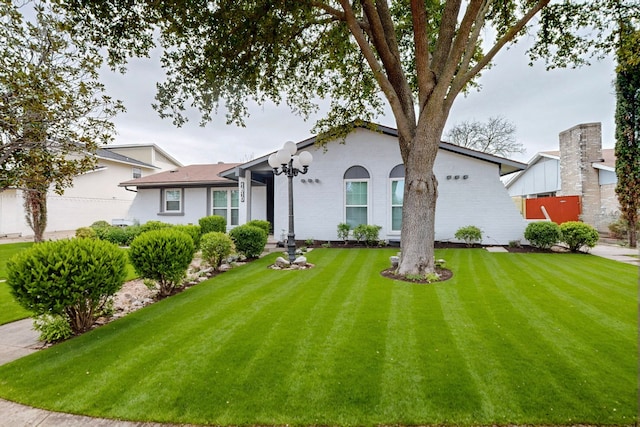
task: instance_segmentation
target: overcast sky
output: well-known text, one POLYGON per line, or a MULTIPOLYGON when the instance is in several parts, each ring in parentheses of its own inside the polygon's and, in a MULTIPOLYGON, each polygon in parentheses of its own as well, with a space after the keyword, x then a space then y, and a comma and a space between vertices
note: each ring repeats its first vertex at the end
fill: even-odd
MULTIPOLYGON (((602 122, 603 148, 614 147, 614 122, 615 100, 613 81, 615 77, 614 63, 611 59, 578 69, 546 71, 543 62, 529 67, 525 47, 521 43, 498 54, 493 69, 485 70, 479 82, 482 86, 481 91, 459 96, 455 103, 447 125, 447 129, 459 122, 467 120, 486 121, 489 117, 502 116, 516 125, 516 138, 526 147, 527 153, 514 156, 515 160, 526 161, 539 151, 558 149, 558 133, 581 123, 602 122)), ((306 121, 290 112, 286 106, 251 106, 245 129, 227 124, 223 114, 216 115, 206 127, 200 127, 198 113, 194 111, 188 124, 178 129, 168 120, 161 120, 151 106, 155 93, 155 83, 164 79, 157 56, 150 59, 135 59, 130 62, 127 74, 121 75, 107 71, 103 72, 104 81, 111 95, 123 101, 128 111, 115 120, 118 133, 116 144, 155 143, 184 164, 246 161, 279 149, 286 140, 300 141, 310 136, 315 119, 306 121)), ((396 127, 391 115, 378 118, 378 123, 396 127)))

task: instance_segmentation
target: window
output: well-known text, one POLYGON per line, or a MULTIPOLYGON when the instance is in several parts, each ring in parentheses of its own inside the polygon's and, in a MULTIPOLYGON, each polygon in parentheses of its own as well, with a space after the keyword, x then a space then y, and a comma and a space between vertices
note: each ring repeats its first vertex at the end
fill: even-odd
POLYGON ((164 193, 164 212, 175 213, 182 211, 182 189, 166 189, 164 193))
POLYGON ((133 179, 136 179, 141 177, 142 176, 141 169, 136 167, 133 167, 132 170, 132 175, 133 179))
POLYGON ((405 174, 404 167, 402 164, 394 167, 390 173, 391 193, 391 231, 401 231, 402 221, 402 212, 404 188, 404 178, 405 174))
POLYGON ((212 214, 224 217, 227 221, 228 225, 239 225, 239 194, 238 190, 213 190, 212 199, 212 214))
POLYGON ((364 168, 360 166, 353 166, 346 171, 344 175, 345 189, 345 222, 353 228, 359 225, 368 223, 368 186, 370 177, 368 171, 364 168))

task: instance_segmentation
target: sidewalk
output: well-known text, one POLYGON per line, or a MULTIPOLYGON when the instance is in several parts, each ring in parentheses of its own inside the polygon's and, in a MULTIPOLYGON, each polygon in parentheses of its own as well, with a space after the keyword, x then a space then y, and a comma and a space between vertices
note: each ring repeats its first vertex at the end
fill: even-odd
MULTIPOLYGON (((30 407, 0 399, 0 427, 38 426, 43 427, 66 426, 127 427, 149 427, 176 426, 168 424, 132 422, 104 419, 100 419, 83 416, 52 412, 30 407)), ((30 354, 40 349, 42 344, 38 340, 38 333, 32 329, 32 319, 25 319, 0 326, 0 365, 30 354)), ((640 252, 636 249, 627 248, 612 244, 600 244, 590 250, 592 255, 630 264, 640 267, 640 252)))

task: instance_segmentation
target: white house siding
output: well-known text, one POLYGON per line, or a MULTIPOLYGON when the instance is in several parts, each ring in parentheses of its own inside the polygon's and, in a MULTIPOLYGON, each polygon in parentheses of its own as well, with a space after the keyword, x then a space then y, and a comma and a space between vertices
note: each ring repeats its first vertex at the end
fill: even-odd
MULTIPOLYGON (((78 228, 91 225, 94 221, 103 220, 110 222, 114 219, 126 218, 135 193, 128 191, 123 188, 118 187, 117 183, 130 179, 132 175, 132 165, 101 159, 99 163, 100 169, 76 177, 73 181, 73 186, 65 189, 64 193, 60 195, 50 191, 47 198, 47 232, 74 230, 78 228)), ((15 234, 26 236, 32 236, 33 232, 26 222, 24 215, 22 192, 13 190, 0 193, 3 206, 0 210, 0 235, 15 234)), ((142 168, 146 171, 152 170, 142 168)))
POLYGON ((267 220, 266 204, 267 206, 267 196, 266 187, 262 186, 253 186, 251 193, 251 219, 256 220, 267 220))
POLYGON ((537 162, 522 172, 515 182, 511 184, 508 191, 511 196, 521 196, 553 193, 560 190, 559 160, 545 157, 541 157, 537 162))
MULTIPOLYGON (((382 226, 380 239, 399 240, 399 232, 391 232, 390 180, 388 175, 395 166, 402 163, 397 140, 393 137, 359 128, 347 137, 345 145, 335 142, 328 145, 327 149, 311 147, 307 149, 315 156, 308 173, 294 178, 295 220, 295 233, 297 239, 337 240, 336 230, 338 223, 345 222, 344 201, 344 173, 350 166, 363 166, 370 174, 368 188, 369 192, 368 223, 382 226)), ((456 230, 462 226, 473 225, 480 227, 484 233, 484 244, 506 244, 512 240, 522 239, 525 223, 499 179, 498 166, 487 162, 440 150, 435 165, 435 172, 439 182, 439 196, 436 214, 436 240, 453 240, 456 230), (453 175, 451 180, 446 179, 446 175, 453 175), (467 180, 462 179, 462 175, 469 175, 467 180), (455 175, 461 176, 458 180, 453 179, 455 175)), ((287 179, 278 175, 275 179, 274 235, 278 236, 288 229, 287 179)))
MULTIPOLYGON (((178 214, 161 212, 161 195, 164 190, 159 188, 139 188, 136 196, 129 210, 127 218, 141 224, 151 220, 164 222, 172 224, 198 224, 200 218, 211 215, 211 209, 208 205, 211 201, 210 195, 206 195, 212 188, 196 187, 194 188, 182 188, 182 212, 178 214)), ((238 187, 215 187, 216 190, 236 190, 238 187)), ((181 187, 171 187, 172 189, 181 187)))
POLYGON ((0 192, 0 237, 11 235, 17 235, 21 233, 24 216, 22 205, 22 198, 18 195, 16 190, 11 189, 0 192))

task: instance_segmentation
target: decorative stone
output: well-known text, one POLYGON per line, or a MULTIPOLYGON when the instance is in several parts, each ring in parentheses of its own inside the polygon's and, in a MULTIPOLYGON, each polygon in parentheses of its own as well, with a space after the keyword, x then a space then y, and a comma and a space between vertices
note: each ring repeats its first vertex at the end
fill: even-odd
POLYGON ((299 256, 294 260, 294 264, 299 266, 301 265, 303 266, 307 264, 307 258, 304 256, 299 256))
POLYGON ((399 256, 391 256, 390 259, 390 261, 392 268, 397 268, 399 264, 400 259, 399 256))
POLYGON ((275 265, 280 268, 287 268, 290 266, 290 262, 282 257, 278 257, 275 261, 275 265))

